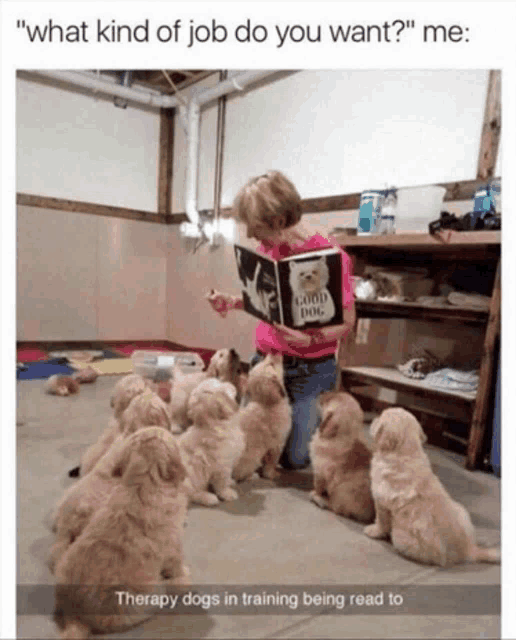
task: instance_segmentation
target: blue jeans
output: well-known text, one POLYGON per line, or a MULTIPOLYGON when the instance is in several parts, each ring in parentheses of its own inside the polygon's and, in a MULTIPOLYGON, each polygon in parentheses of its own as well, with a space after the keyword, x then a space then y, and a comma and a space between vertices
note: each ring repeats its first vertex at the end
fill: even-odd
MULTIPOLYGON (((284 382, 292 407, 292 428, 280 460, 282 467, 288 469, 297 469, 305 467, 310 463, 308 446, 311 438, 319 423, 320 419, 316 402, 318 395, 325 391, 335 390, 337 379, 337 365, 334 357, 330 357, 322 362, 311 363, 309 359, 300 359, 284 367, 284 382)), ((263 359, 263 355, 255 354, 251 360, 251 368, 263 359)))

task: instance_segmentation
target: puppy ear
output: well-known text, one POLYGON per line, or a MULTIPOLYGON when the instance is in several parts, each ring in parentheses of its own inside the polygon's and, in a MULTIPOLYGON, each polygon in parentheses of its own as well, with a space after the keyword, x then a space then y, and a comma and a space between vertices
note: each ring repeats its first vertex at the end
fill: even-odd
POLYGON ((376 450, 383 452, 392 452, 399 446, 399 437, 394 429, 383 423, 379 423, 379 426, 375 429, 374 440, 376 450))
POLYGON ((123 476, 129 464, 129 462, 131 451, 128 447, 123 447, 120 452, 119 456, 115 462, 111 473, 112 477, 117 477, 119 478, 123 476))
POLYGON ((337 434, 338 430, 338 424, 334 417, 334 412, 328 412, 324 417, 319 426, 319 433, 320 437, 326 439, 330 439, 334 438, 337 434))
POLYGON ((179 486, 185 479, 187 475, 186 470, 182 462, 177 446, 173 447, 167 444, 167 449, 164 456, 160 455, 157 465, 160 477, 166 482, 170 482, 175 486, 179 486))
POLYGON ((217 419, 221 420, 225 420, 229 418, 234 415, 238 408, 235 401, 228 397, 224 394, 220 393, 217 398, 216 405, 216 415, 217 419))

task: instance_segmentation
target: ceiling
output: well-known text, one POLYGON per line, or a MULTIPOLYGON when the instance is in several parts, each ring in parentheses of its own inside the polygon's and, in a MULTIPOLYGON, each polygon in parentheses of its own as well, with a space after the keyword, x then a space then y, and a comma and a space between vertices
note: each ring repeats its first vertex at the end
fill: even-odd
MULTIPOLYGON (((131 84, 135 84, 169 95, 175 94, 177 90, 181 90, 190 85, 210 75, 219 72, 215 70, 154 70, 131 70, 131 84)), ((102 71, 101 74, 110 75, 117 78, 121 83, 125 71, 102 71)))

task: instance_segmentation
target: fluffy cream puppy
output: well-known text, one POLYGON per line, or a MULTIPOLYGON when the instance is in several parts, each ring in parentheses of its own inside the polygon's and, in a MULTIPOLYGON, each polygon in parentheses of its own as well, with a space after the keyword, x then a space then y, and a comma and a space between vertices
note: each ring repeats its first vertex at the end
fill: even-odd
POLYGON ((201 382, 209 378, 216 378, 224 382, 230 382, 235 386, 238 393, 239 387, 240 358, 237 352, 233 349, 224 348, 219 350, 214 353, 206 370, 201 372, 187 373, 183 373, 179 367, 175 367, 173 375, 173 381, 171 399, 171 412, 172 420, 184 429, 190 425, 191 421, 188 416, 188 401, 191 393, 201 382))
POLYGON ((374 504, 370 484, 370 466, 372 455, 364 437, 363 428, 363 413, 359 404, 349 393, 329 391, 321 394, 317 400, 322 420, 309 445, 310 456, 314 475, 314 488, 310 495, 311 500, 322 508, 327 508, 338 514, 366 523, 371 523, 374 519, 374 504))
POLYGON ((371 432, 374 442, 371 470, 372 488, 376 512, 376 522, 363 530, 371 538, 383 538, 390 535, 393 546, 400 554, 418 562, 445 567, 466 562, 500 562, 500 552, 494 548, 480 548, 475 542, 475 531, 466 508, 453 500, 432 470, 427 456, 422 447, 426 437, 417 419, 409 412, 401 408, 391 408, 384 411, 371 425, 371 432))
POLYGON ((110 398, 110 404, 113 410, 113 415, 110 419, 108 425, 103 433, 96 442, 87 449, 82 458, 79 469, 74 469, 69 474, 74 476, 79 475, 79 470, 81 475, 85 475, 91 471, 100 458, 104 455, 115 439, 121 432, 119 421, 122 415, 133 399, 147 389, 147 384, 144 378, 137 374, 130 374, 120 379, 115 385, 110 398))
POLYGON ((184 483, 186 472, 181 459, 176 437, 160 427, 150 427, 138 431, 123 442, 113 472, 121 478, 107 500, 95 514, 77 540, 69 547, 56 566, 55 614, 54 619, 63 638, 87 637, 88 633, 110 633, 123 630, 142 622, 153 614, 140 606, 129 606, 119 600, 115 591, 146 595, 159 593, 157 586, 165 578, 172 583, 182 584, 187 580, 188 572, 183 562, 182 536, 187 507, 184 483))
POLYGON ((262 477, 273 479, 276 475, 276 467, 291 428, 291 409, 283 381, 284 376, 282 356, 269 354, 249 372, 247 387, 249 402, 238 414, 237 419, 245 435, 245 450, 233 470, 233 478, 239 482, 249 478, 257 470, 262 477))
POLYGON ((101 505, 117 482, 112 473, 112 469, 122 442, 129 436, 139 430, 149 426, 160 427, 169 431, 171 427, 170 417, 165 402, 148 388, 142 393, 135 397, 120 417, 119 430, 117 437, 90 472, 84 476, 67 490, 58 504, 55 511, 53 530, 56 535, 56 540, 52 548, 49 566, 52 571, 60 556, 79 535, 95 512, 101 505))
POLYGON ((194 422, 178 439, 181 454, 187 473, 186 483, 191 501, 206 506, 213 506, 221 500, 227 501, 239 497, 232 485, 231 475, 233 467, 244 449, 244 436, 238 422, 232 419, 238 410, 235 387, 230 382, 222 382, 215 378, 209 378, 200 383, 193 391, 188 401, 188 416, 194 422))

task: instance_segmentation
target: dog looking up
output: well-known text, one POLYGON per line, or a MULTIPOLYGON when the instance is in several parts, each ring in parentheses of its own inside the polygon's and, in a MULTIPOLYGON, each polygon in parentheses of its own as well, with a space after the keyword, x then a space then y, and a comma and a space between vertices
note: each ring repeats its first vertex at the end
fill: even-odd
POLYGON ((212 506, 219 503, 219 499, 226 501, 235 499, 239 496, 232 486, 231 476, 234 465, 242 453, 245 445, 244 436, 237 421, 231 419, 238 411, 235 386, 228 382, 222 382, 215 378, 208 378, 202 382, 193 390, 188 403, 188 415, 193 424, 177 438, 182 458, 188 475, 186 483, 191 501, 206 506, 212 506))
MULTIPOLYGON (((173 373, 173 384, 171 402, 171 412, 172 420, 184 429, 192 423, 188 417, 188 400, 193 389, 208 378, 216 378, 224 382, 229 382, 234 385, 238 393, 239 388, 240 358, 237 352, 233 349, 225 349, 218 350, 214 353, 206 370, 201 372, 188 373, 184 373, 176 366, 173 373)), ((239 397, 237 392, 237 402, 239 402, 239 397)))
POLYGON ((374 504, 370 484, 370 466, 372 455, 363 435, 363 413, 358 402, 349 393, 329 391, 321 394, 318 399, 318 406, 321 413, 322 420, 309 445, 311 461, 314 473, 314 488, 310 495, 311 500, 320 507, 329 509, 340 515, 352 518, 361 522, 370 523, 374 521, 374 504))
POLYGON ((149 427, 138 431, 125 440, 112 473, 121 477, 105 502, 94 515, 79 537, 62 556, 56 567, 55 611, 54 617, 62 638, 85 638, 90 633, 111 633, 127 629, 148 619, 153 614, 142 606, 126 605, 116 596, 116 591, 121 589, 133 594, 155 594, 161 592, 157 587, 166 578, 169 584, 185 584, 189 575, 183 561, 182 538, 187 506, 184 482, 187 473, 182 463, 176 437, 160 427, 149 427))
POLYGON ((120 379, 115 385, 110 398, 110 405, 113 410, 114 415, 110 419, 107 427, 103 433, 96 442, 87 449, 81 460, 80 466, 69 471, 70 477, 75 477, 88 474, 98 461, 111 445, 115 439, 121 432, 119 424, 120 417, 127 408, 132 399, 143 392, 147 388, 147 384, 144 378, 137 374, 129 374, 120 379))
POLYGON ((401 408, 389 408, 371 423, 371 432, 374 442, 371 470, 372 488, 376 512, 376 522, 363 530, 371 538, 383 538, 390 535, 393 546, 400 554, 418 562, 445 567, 466 562, 500 562, 500 551, 494 548, 480 548, 475 541, 475 531, 466 508, 453 500, 432 470, 427 456, 422 447, 426 437, 417 419, 409 412, 401 408))
POLYGON ((291 408, 284 385, 283 360, 281 354, 269 354, 249 372, 247 387, 249 402, 238 414, 235 418, 239 423, 245 436, 245 449, 233 471, 233 478, 238 482, 249 479, 256 470, 263 477, 273 480, 277 473, 276 468, 291 428, 291 408))
POLYGON ((77 484, 69 488, 56 509, 53 530, 58 535, 49 567, 56 564, 56 559, 74 540, 80 533, 93 513, 113 486, 113 478, 111 474, 113 460, 120 445, 126 438, 140 429, 151 426, 160 427, 170 431, 171 423, 166 403, 149 389, 135 397, 121 416, 119 426, 119 433, 104 455, 99 460, 90 472, 82 477, 77 484), (113 448, 115 453, 110 453, 113 448))

